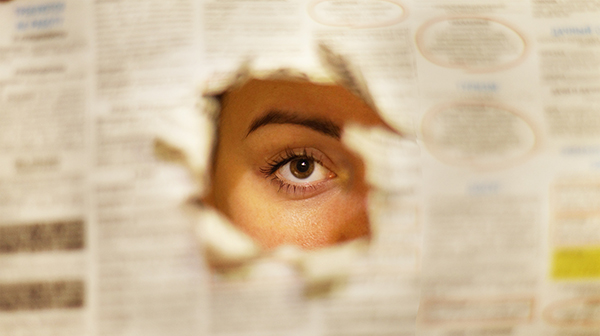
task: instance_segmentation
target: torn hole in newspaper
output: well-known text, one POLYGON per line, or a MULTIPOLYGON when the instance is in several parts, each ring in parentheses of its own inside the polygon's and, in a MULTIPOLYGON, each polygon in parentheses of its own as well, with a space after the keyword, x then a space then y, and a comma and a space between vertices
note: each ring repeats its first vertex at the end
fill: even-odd
POLYGON ((415 146, 384 122, 359 73, 347 61, 324 46, 319 46, 321 66, 304 71, 293 69, 264 70, 253 69, 246 62, 237 72, 214 76, 208 83, 199 107, 202 113, 194 117, 186 116, 177 121, 183 128, 201 130, 194 136, 187 136, 188 132, 163 132, 156 144, 156 153, 166 159, 186 163, 197 178, 199 192, 188 201, 187 207, 197 218, 196 232, 208 264, 216 273, 233 278, 254 276, 257 272, 276 273, 283 267, 296 269, 304 276, 307 294, 312 295, 327 293, 343 284, 358 259, 368 258, 370 241, 378 241, 378 233, 369 198, 384 193, 399 180, 390 179, 396 170, 382 169, 393 173, 383 179, 372 172, 370 168, 381 166, 381 161, 392 162, 377 147, 378 141, 399 149, 409 157, 411 169, 415 161, 415 146))

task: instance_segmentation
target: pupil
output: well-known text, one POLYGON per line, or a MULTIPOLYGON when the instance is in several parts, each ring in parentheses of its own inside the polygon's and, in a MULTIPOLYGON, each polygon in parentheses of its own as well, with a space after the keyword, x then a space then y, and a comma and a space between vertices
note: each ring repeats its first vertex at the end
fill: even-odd
POLYGON ((306 160, 301 160, 297 162, 296 169, 299 171, 297 172, 303 173, 307 172, 309 170, 310 166, 309 162, 306 160))
POLYGON ((312 175, 315 168, 314 160, 307 158, 300 158, 292 161, 290 165, 290 172, 297 178, 301 179, 305 179, 312 175))

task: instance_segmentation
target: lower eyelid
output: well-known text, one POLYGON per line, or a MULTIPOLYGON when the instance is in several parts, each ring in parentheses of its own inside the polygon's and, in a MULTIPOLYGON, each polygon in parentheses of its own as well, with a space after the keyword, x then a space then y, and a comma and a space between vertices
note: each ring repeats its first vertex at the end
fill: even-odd
POLYGON ((287 182, 282 180, 277 177, 272 177, 271 182, 279 186, 277 192, 284 192, 288 195, 296 196, 300 198, 307 198, 315 196, 324 192, 330 189, 329 185, 333 186, 332 182, 330 178, 319 181, 312 184, 305 185, 287 182))

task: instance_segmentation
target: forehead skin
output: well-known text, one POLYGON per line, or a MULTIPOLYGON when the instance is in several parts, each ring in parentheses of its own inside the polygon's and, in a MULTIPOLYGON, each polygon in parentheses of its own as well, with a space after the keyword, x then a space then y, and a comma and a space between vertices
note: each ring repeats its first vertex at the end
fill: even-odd
POLYGON ((367 187, 364 181, 364 167, 362 161, 341 144, 338 139, 303 126, 290 124, 271 124, 265 125, 248 134, 248 130, 254 121, 270 111, 285 111, 304 118, 328 119, 342 128, 345 123, 350 122, 366 125, 384 125, 379 116, 361 100, 342 87, 331 85, 319 85, 308 82, 265 80, 251 80, 240 87, 232 90, 224 95, 219 125, 218 144, 213 167, 212 188, 205 200, 226 215, 230 220, 264 247, 270 248, 285 244, 297 245, 310 249, 329 245, 370 234, 366 206, 367 187), (272 179, 260 174, 260 168, 265 166, 269 159, 287 148, 313 148, 325 154, 332 163, 331 169, 337 174, 326 191, 307 198, 289 197, 272 183, 272 179))
POLYGON ((381 125, 382 121, 372 109, 359 98, 351 93, 346 89, 337 85, 320 85, 310 82, 274 80, 262 80, 252 79, 241 87, 226 93, 223 99, 223 107, 220 118, 222 123, 234 122, 239 127, 249 126, 254 119, 265 112, 274 109, 298 112, 307 117, 327 117, 340 126, 347 122, 352 122, 364 125, 381 125), (228 106, 235 103, 235 106, 228 106))

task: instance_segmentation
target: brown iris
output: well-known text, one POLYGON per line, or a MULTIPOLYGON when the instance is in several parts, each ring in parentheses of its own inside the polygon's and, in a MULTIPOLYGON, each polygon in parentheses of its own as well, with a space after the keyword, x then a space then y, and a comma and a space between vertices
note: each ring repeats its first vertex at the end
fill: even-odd
POLYGON ((302 179, 308 178, 313 172, 315 167, 314 160, 304 157, 298 158, 290 161, 290 170, 293 175, 297 178, 302 179))

